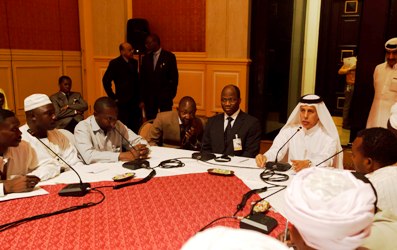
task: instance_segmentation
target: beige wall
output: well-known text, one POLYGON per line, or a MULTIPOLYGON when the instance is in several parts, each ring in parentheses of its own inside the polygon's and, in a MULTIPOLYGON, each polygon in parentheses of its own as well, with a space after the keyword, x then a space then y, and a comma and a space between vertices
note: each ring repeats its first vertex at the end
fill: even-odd
MULTIPOLYGON (((243 101, 241 107, 246 110, 249 60, 247 59, 249 1, 245 0, 210 0, 206 2, 207 7, 206 30, 206 52, 175 52, 177 61, 180 78, 177 95, 174 100, 174 104, 178 103, 179 99, 186 95, 194 96, 198 103, 198 114, 211 116, 217 112, 221 112, 220 101, 220 91, 226 84, 237 84, 240 88, 243 101)), ((90 106, 89 113, 94 102, 98 97, 105 95, 101 80, 109 61, 118 55, 118 44, 125 39, 125 27, 128 19, 132 17, 132 0, 119 0, 115 1, 99 0, 79 0, 81 38, 83 61, 83 77, 86 90, 86 98, 90 106)))
POLYGON ((58 82, 58 78, 63 74, 70 76, 73 81, 73 90, 82 92, 81 57, 80 52, 63 51, 21 50, 12 50, 12 56, 10 50, 0 49, 0 88, 4 89, 6 94, 9 108, 15 112, 22 123, 25 123, 24 107, 23 102, 26 97, 34 93, 42 93, 51 95, 59 91, 58 82))

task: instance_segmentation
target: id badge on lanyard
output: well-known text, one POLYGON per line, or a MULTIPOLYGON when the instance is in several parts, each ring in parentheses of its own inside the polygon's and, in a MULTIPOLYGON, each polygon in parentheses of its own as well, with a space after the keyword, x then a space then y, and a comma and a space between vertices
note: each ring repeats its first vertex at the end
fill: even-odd
POLYGON ((234 151, 241 151, 242 149, 242 143, 241 138, 239 138, 237 134, 235 134, 235 138, 233 140, 233 145, 234 151))

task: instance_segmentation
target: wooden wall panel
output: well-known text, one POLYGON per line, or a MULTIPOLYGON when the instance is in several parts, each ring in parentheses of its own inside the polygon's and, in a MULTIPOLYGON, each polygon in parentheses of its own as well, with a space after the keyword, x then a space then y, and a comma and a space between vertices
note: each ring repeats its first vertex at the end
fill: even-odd
POLYGON ((201 115, 205 115, 205 103, 206 105, 205 96, 205 63, 197 64, 181 63, 178 68, 179 74, 179 81, 177 93, 176 97, 174 99, 174 107, 177 107, 180 99, 185 96, 189 96, 193 97, 196 102, 197 110, 197 114, 201 115))
MULTIPOLYGON (((219 112, 223 112, 220 103, 221 90, 225 85, 232 84, 239 86, 241 93, 242 102, 240 106, 243 110, 247 111, 247 90, 248 86, 247 71, 250 60, 244 59, 218 59, 208 58, 205 53, 189 53, 179 52, 174 54, 176 54, 179 77, 179 81, 178 88, 173 107, 176 108, 179 102, 180 98, 187 95, 192 96, 196 101, 198 110, 197 114, 209 117, 219 112)), ((87 101, 92 105, 97 98, 101 96, 107 96, 102 85, 102 77, 107 68, 109 61, 113 58, 107 57, 95 57, 94 62, 95 82, 87 84, 87 90, 91 92, 92 98, 87 101)))
POLYGON ((72 78, 73 84, 72 90, 77 91, 82 91, 81 62, 81 56, 79 51, 71 52, 31 50, 12 50, 12 62, 11 59, 11 54, 9 50, 0 50, 0 88, 3 88, 6 92, 9 108, 15 112, 22 123, 25 122, 25 118, 23 104, 26 97, 34 93, 43 93, 49 95, 59 91, 58 84, 58 78, 63 74, 68 75, 72 78))

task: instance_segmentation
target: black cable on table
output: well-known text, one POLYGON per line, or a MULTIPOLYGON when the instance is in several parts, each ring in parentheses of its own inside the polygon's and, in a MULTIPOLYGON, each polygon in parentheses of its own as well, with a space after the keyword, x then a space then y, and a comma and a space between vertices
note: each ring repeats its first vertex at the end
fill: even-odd
POLYGON ((103 192, 95 188, 92 188, 91 191, 95 191, 101 194, 102 195, 102 199, 100 201, 96 202, 92 202, 84 203, 80 205, 70 207, 52 212, 33 216, 25 218, 12 222, 1 225, 0 226, 0 232, 2 232, 6 230, 20 225, 28 222, 44 218, 50 217, 56 215, 70 212, 78 210, 95 206, 101 203, 105 200, 105 196, 103 192))

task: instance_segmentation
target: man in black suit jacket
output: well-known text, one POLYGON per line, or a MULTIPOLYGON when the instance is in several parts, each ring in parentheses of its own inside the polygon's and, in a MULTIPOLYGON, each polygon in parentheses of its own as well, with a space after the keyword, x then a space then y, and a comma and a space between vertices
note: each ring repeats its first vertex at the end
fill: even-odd
POLYGON ((141 113, 139 108, 140 92, 138 74, 138 64, 137 60, 133 59, 133 47, 127 42, 120 44, 119 48, 120 52, 120 56, 110 61, 109 65, 104 75, 102 80, 105 91, 110 98, 116 101, 118 108, 118 119, 137 134, 141 123, 141 113), (112 81, 114 82, 115 88, 115 94, 112 89, 112 81))
POLYGON ((202 151, 207 152, 218 153, 228 155, 232 155, 248 157, 255 157, 259 151, 261 135, 261 127, 258 119, 240 110, 239 106, 241 101, 240 96, 240 91, 238 87, 234 85, 228 85, 223 88, 221 96, 221 103, 224 113, 209 118, 207 125, 206 125, 202 143, 202 151))
POLYGON ((147 51, 147 55, 143 57, 140 75, 141 77, 141 86, 142 90, 141 97, 141 107, 145 108, 147 119, 154 119, 159 110, 162 112, 172 110, 173 100, 176 94, 178 82, 178 72, 176 58, 174 54, 161 48, 160 45, 160 39, 156 34, 152 34, 147 37, 145 44, 147 51))

